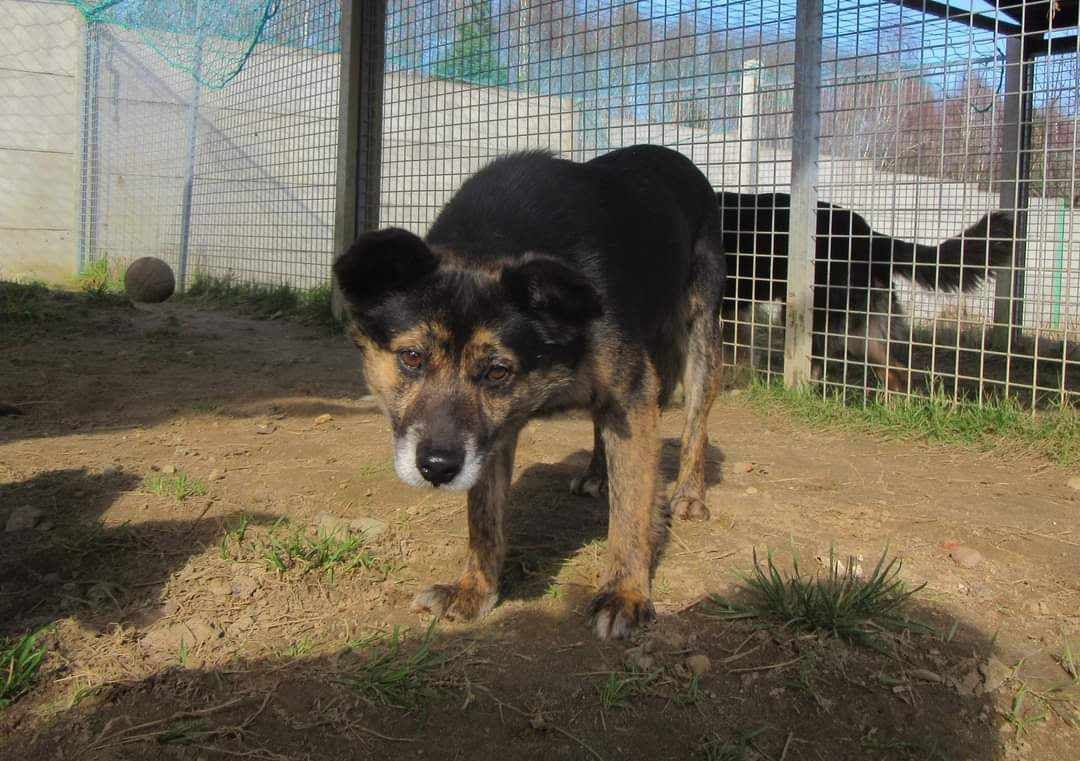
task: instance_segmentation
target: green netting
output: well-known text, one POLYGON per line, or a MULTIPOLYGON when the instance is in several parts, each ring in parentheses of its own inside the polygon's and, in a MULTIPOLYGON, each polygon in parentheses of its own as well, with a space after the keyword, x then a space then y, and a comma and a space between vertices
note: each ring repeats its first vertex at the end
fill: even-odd
POLYGON ((136 32, 143 43, 151 48, 172 66, 188 73, 205 86, 214 89, 221 89, 242 70, 255 47, 262 39, 279 6, 275 0, 68 0, 85 15, 88 23, 107 24, 136 32))

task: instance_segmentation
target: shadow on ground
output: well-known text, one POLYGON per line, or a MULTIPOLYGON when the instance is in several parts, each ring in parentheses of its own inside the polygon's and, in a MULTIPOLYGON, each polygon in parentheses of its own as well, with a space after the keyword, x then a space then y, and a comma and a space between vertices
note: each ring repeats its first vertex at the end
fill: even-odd
MULTIPOLYGON (((46 625, 69 616, 92 628, 101 629, 118 622, 148 625, 161 615, 159 599, 163 586, 190 558, 221 539, 224 523, 239 516, 232 515, 111 524, 102 520, 105 513, 121 494, 140 488, 143 478, 124 471, 91 472, 85 469, 48 471, 25 481, 0 485, 0 505, 12 507, 2 514, 6 522, 15 513, 35 515, 32 527, 3 533, 3 549, 0 560, 0 634, 20 632, 46 625)), ((254 525, 271 521, 266 516, 245 514, 254 525)))
MULTIPOLYGON (((423 627, 413 628, 399 651, 368 637, 366 646, 328 645, 321 653, 297 659, 230 660, 202 669, 173 668, 144 678, 110 684, 89 693, 76 706, 62 700, 47 718, 9 715, 0 755, 13 759, 229 758, 286 759, 677 759, 802 761, 972 759, 1004 759, 997 724, 986 698, 962 688, 974 654, 991 648, 981 632, 960 629, 948 643, 932 635, 911 635, 891 641, 887 653, 744 622, 724 622, 695 611, 660 618, 648 633, 651 663, 645 672, 628 672, 623 665, 625 644, 596 643, 575 610, 583 600, 567 599, 565 612, 544 613, 518 606, 503 606, 478 625, 435 630, 422 648, 423 627), (685 667, 687 654, 706 656, 712 667, 696 680, 685 667)), ((915 608, 914 616, 936 618, 933 608, 915 608)))

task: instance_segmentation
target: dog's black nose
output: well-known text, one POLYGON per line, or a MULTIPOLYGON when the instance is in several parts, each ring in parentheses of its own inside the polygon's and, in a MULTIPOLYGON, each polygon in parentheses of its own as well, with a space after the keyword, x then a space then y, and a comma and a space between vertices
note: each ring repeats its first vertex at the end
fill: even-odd
POLYGON ((437 487, 453 480, 461 470, 464 459, 464 453, 460 450, 441 448, 421 443, 417 451, 417 466, 424 479, 437 487))

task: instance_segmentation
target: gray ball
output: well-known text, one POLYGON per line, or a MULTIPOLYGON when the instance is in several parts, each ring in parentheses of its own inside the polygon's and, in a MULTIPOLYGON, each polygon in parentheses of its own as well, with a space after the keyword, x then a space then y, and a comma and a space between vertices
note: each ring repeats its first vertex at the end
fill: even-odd
POLYGON ((163 302, 171 296, 175 289, 175 279, 172 271, 168 264, 162 260, 154 257, 143 257, 133 261, 126 271, 125 278, 125 292, 132 301, 144 303, 158 303, 163 302))

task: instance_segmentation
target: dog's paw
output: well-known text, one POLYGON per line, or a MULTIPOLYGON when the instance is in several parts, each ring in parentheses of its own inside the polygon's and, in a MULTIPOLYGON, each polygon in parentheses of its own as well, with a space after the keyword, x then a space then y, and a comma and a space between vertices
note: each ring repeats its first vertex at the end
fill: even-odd
POLYGON ((684 495, 673 498, 670 504, 671 515, 680 520, 708 520, 710 517, 710 513, 704 502, 700 499, 684 495))
POLYGON ((655 619, 655 612, 651 601, 642 594, 617 590, 601 591, 591 602, 588 611, 595 633, 600 640, 615 639, 626 639, 633 629, 646 624, 655 619))
POLYGON ((600 498, 606 495, 607 491, 607 478, 588 472, 575 477, 570 482, 570 492, 575 495, 582 496, 590 496, 594 498, 600 498))
POLYGON ((414 597, 411 606, 413 612, 432 615, 437 618, 445 618, 451 621, 471 621, 482 617, 493 608, 497 600, 497 594, 493 592, 484 592, 474 587, 464 587, 459 584, 446 584, 429 587, 414 597))

